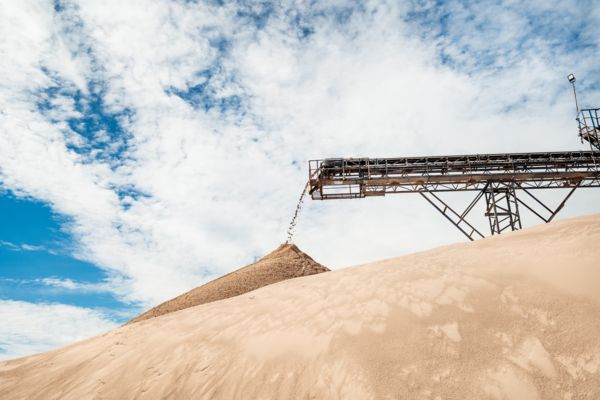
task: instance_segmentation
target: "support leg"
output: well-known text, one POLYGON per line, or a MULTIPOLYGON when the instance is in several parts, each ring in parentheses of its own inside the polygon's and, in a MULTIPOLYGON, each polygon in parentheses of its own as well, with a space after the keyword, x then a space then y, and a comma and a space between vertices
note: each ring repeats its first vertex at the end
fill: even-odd
POLYGON ((512 182, 490 182, 481 190, 461 214, 457 212, 433 192, 422 186, 419 194, 426 200, 471 241, 484 237, 485 236, 465 219, 481 198, 485 196, 486 206, 485 215, 488 219, 491 235, 497 235, 509 230, 514 231, 522 228, 519 206, 523 206, 545 222, 550 222, 564 206, 566 202, 580 185, 580 180, 569 192, 554 211, 550 208, 528 190, 512 182), (543 211, 538 211, 530 204, 526 202, 515 193, 517 189, 521 190, 531 198, 537 204, 537 208, 543 207, 543 211))
POLYGON ((493 184, 484 189, 486 202, 486 211, 485 216, 487 216, 489 221, 490 229, 492 235, 500 234, 509 229, 513 231, 521 229, 521 221, 515 189, 512 184, 504 184, 493 184))
POLYGON ((430 191, 423 187, 419 194, 435 208, 449 221, 455 226, 468 238, 472 241, 476 239, 485 237, 474 227, 465 218, 468 213, 482 196, 480 193, 463 213, 459 214, 440 198, 430 191))
POLYGON ((530 205, 520 198, 517 198, 518 203, 522 205, 543 221, 547 223, 553 220, 558 213, 564 206, 567 200, 571 197, 574 192, 580 185, 582 181, 578 181, 576 185, 571 188, 571 189, 563 199, 556 209, 553 210, 550 208, 528 190, 520 186, 518 187, 533 200, 545 210, 538 212, 530 205), (549 214, 547 217, 541 214, 549 214))

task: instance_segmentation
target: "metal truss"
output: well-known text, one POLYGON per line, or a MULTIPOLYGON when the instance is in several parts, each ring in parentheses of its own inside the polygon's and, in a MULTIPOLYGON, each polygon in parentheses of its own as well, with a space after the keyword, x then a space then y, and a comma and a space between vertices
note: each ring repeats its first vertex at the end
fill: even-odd
POLYGON ((313 199, 320 200, 362 198, 397 193, 418 193, 470 240, 485 237, 467 218, 481 199, 485 199, 486 209, 484 214, 488 220, 491 234, 495 235, 510 230, 522 229, 520 208, 524 208, 545 222, 550 222, 562 208, 577 188, 600 187, 600 152, 586 151, 580 152, 494 154, 455 156, 378 159, 360 158, 314 160, 309 162, 309 192, 313 199), (446 203, 437 192, 476 191, 476 195, 462 212, 458 212, 446 203), (536 189, 565 189, 571 189, 556 209, 552 209, 531 192, 536 189))
POLYGON ((423 191, 419 192, 424 199, 426 200, 446 218, 450 222, 455 226, 468 238, 473 241, 474 240, 485 236, 465 219, 468 214, 481 197, 482 191, 476 197, 463 212, 459 214, 439 197, 432 192, 423 187, 423 191))
POLYGON ((519 186, 508 183, 496 183, 488 183, 483 189, 479 191, 463 212, 459 213, 443 200, 440 196, 429 190, 424 185, 418 193, 471 241, 485 237, 467 218, 467 217, 483 197, 485 198, 486 208, 484 215, 488 219, 491 235, 496 235, 508 230, 512 231, 522 229, 521 216, 519 206, 523 206, 544 222, 549 222, 556 216, 579 185, 574 186, 555 209, 550 208, 530 191, 519 186))
POLYGON ((309 193, 314 200, 361 198, 371 196, 381 196, 393 193, 419 193, 425 185, 429 191, 480 191, 490 182, 511 182, 524 189, 539 189, 572 187, 576 185, 583 187, 600 187, 600 152, 590 151, 574 152, 495 154, 429 157, 394 158, 384 159, 355 158, 316 160, 309 161, 310 185, 309 193))
POLYGON ((518 207, 518 202, 514 185, 502 183, 489 186, 482 191, 485 195, 486 205, 486 209, 485 216, 488 217, 491 235, 499 234, 508 229, 515 231, 522 228, 521 219, 518 207))

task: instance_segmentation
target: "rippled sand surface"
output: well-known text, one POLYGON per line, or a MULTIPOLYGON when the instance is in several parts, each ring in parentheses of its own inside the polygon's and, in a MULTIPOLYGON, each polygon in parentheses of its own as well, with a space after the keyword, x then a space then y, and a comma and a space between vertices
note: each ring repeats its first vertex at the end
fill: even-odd
POLYGON ((200 305, 121 327, 106 334, 49 353, 0 363, 0 399, 23 399, 289 399, 600 399, 600 216, 595 216, 556 222, 539 227, 471 243, 462 243, 385 261, 280 282, 231 298, 200 305))

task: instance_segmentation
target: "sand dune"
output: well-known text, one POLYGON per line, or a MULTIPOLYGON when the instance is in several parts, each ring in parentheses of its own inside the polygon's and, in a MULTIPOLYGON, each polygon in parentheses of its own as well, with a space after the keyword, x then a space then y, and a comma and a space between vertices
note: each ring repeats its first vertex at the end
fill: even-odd
POLYGON ((552 224, 471 243, 463 243, 375 263, 276 283, 242 295, 178 311, 122 327, 101 336, 48 353, 0 363, 0 399, 14 399, 338 399, 600 399, 600 215, 551 223, 552 224))
POLYGON ((293 244, 283 244, 275 250, 255 263, 249 265, 187 292, 175 298, 161 304, 133 319, 129 323, 137 322, 187 308, 240 295, 270 284, 297 277, 306 276, 329 271, 329 269, 319 264, 293 244))

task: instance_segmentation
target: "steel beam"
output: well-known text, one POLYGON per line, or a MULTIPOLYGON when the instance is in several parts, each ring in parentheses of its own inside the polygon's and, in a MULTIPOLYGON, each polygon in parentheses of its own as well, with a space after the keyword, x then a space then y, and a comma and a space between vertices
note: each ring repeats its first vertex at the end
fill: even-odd
POLYGON ((515 191, 514 185, 510 183, 501 183, 489 187, 484 190, 486 202, 486 209, 485 216, 488 217, 491 235, 499 234, 509 229, 513 231, 522 228, 521 219, 518 207, 517 197, 515 191))
POLYGON ((525 201, 521 198, 517 198, 518 203, 522 205, 543 221, 547 223, 553 220, 556 215, 561 211, 564 206, 566 202, 572 195, 579 186, 579 184, 575 184, 555 209, 551 209, 543 202, 537 197, 527 189, 520 187, 519 188, 523 193, 527 194, 529 198, 535 201, 535 203, 543 208, 543 211, 536 211, 533 206, 530 205, 525 201), (544 213, 550 214, 546 217, 541 214, 544 213))
MULTIPOLYGON (((471 205, 460 215, 456 211, 440 198, 430 191, 423 187, 423 190, 418 193, 433 206, 437 210, 469 239, 472 241, 476 239, 485 237, 478 230, 465 219, 466 216, 472 208, 471 205)), ((482 197, 478 195, 476 198, 475 203, 482 197)))

